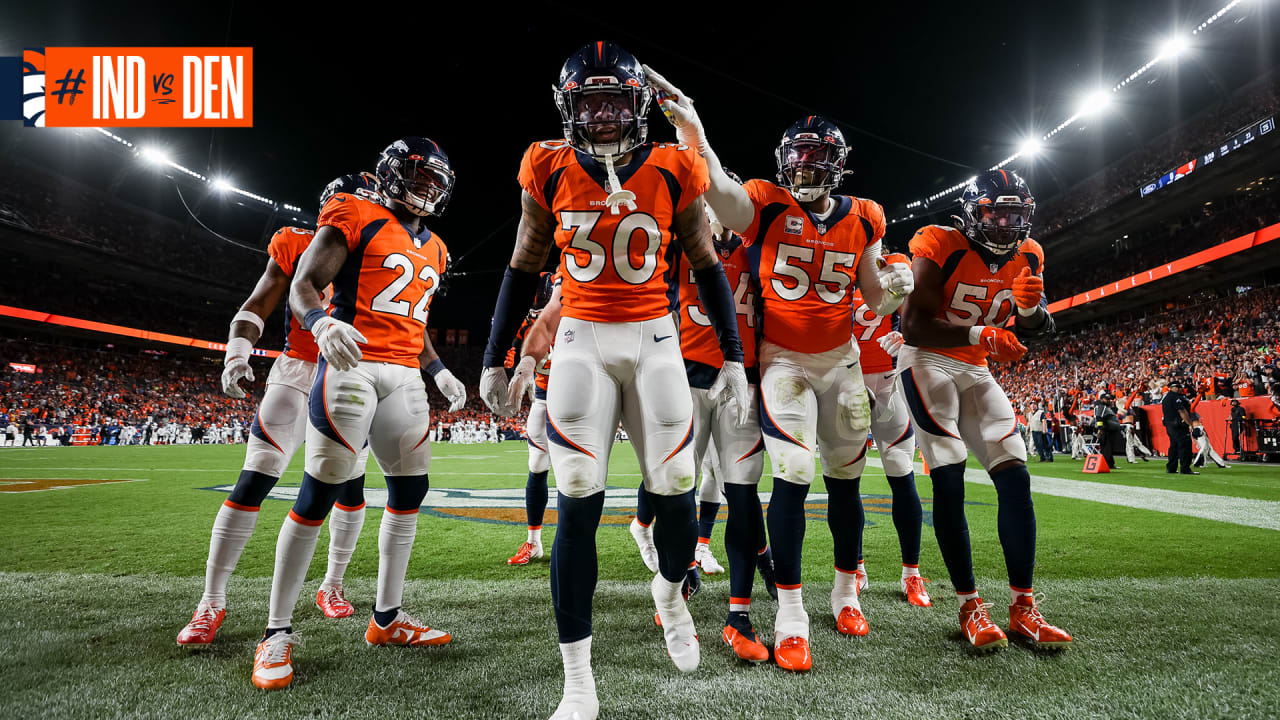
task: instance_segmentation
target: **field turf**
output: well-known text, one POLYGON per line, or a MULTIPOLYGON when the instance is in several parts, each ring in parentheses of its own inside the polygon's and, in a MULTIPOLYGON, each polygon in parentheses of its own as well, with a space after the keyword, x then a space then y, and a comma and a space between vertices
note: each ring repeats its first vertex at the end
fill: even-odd
MULTIPOLYGON (((229 615, 214 647, 191 653, 172 640, 199 599, 212 520, 243 459, 243 446, 0 449, 0 717, 547 717, 559 699, 561 679, 545 559, 523 568, 504 563, 524 538, 522 492, 526 470, 522 443, 464 446, 437 445, 405 595, 405 609, 455 635, 449 647, 419 650, 366 648, 362 636, 374 590, 379 509, 372 507, 348 575, 348 596, 359 607, 355 619, 327 621, 310 602, 324 569, 327 533, 323 533, 294 622, 306 643, 294 653, 299 673, 290 691, 263 694, 251 686, 252 649, 264 626, 276 535, 291 502, 269 498, 228 591, 229 615)), ((1039 526, 1037 584, 1046 617, 1075 634, 1075 648, 1046 654, 1017 644, 992 656, 971 655, 958 632, 957 605, 929 527, 925 528, 921 566, 936 601, 932 609, 910 607, 896 593, 900 562, 883 473, 871 463, 861 485, 868 518, 865 547, 872 585, 862 602, 873 631, 866 639, 838 637, 829 610, 831 547, 820 481, 813 489, 805 557, 805 598, 811 617, 814 670, 807 677, 738 664, 718 638, 728 599, 727 575, 712 576, 690 604, 703 641, 701 668, 689 676, 674 670, 654 625, 645 570, 626 529, 639 476, 633 452, 623 444, 613 454, 610 488, 620 489, 598 534, 601 584, 595 602, 595 667, 604 717, 738 718, 755 717, 1275 717, 1280 706, 1280 613, 1274 599, 1280 591, 1280 469, 1240 466, 1192 477, 1164 475, 1162 462, 1127 466, 1112 475, 1082 475, 1078 461, 1029 465, 1047 483, 1035 497, 1039 526), (1147 488, 1176 491, 1168 513, 1125 499, 1147 488), (1220 506, 1219 520, 1191 516, 1183 508, 1220 506), (1102 500, 1087 499, 1099 487, 1113 490, 1102 500)), ((979 588, 1004 626, 1008 596, 996 531, 995 493, 988 483, 965 484, 979 588)), ((760 634, 770 637, 774 606, 757 582, 753 618, 760 634)), ((301 481, 299 457, 276 491, 282 499, 301 481)), ((366 485, 372 506, 384 483, 372 464, 366 485)), ((931 485, 923 476, 918 484, 929 520, 931 485)), ((712 542, 724 563, 722 523, 712 542)), ((543 535, 548 551, 555 529, 549 525, 543 535)))

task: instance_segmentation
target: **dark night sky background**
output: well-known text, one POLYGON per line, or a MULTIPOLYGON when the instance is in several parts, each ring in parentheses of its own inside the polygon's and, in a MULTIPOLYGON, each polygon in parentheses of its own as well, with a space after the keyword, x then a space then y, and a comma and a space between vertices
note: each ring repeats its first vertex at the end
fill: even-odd
MULTIPOLYGON (((1011 154, 1031 130, 1044 132, 1072 113, 1086 90, 1111 85, 1156 54, 1161 37, 1190 30, 1227 0, 864 3, 783 5, 767 16, 735 3, 719 13, 685 13, 680 5, 622 4, 610 19, 592 20, 596 4, 530 6, 521 14, 488 3, 311 5, 288 11, 241 1, 186 3, 26 3, 0 11, 0 55, 18 55, 23 46, 252 46, 255 51, 255 127, 248 129, 131 129, 120 133, 139 143, 163 143, 177 161, 212 176, 226 175, 247 190, 311 209, 321 187, 338 174, 371 168, 379 150, 399 135, 428 134, 448 151, 458 176, 457 190, 445 217, 431 221, 457 259, 485 241, 458 269, 472 272, 501 269, 510 255, 519 203, 515 176, 522 151, 531 141, 559 137, 560 127, 550 90, 565 56, 588 41, 611 38, 695 97, 711 141, 723 160, 745 177, 773 177, 773 149, 784 127, 804 114, 818 112, 841 125, 852 148, 844 192, 878 200, 888 211, 953 184, 1011 154)), ((1276 33, 1280 2, 1251 0, 1198 36, 1193 51, 1175 63, 1164 63, 1119 94, 1114 111, 1063 133, 1034 164, 1019 164, 1045 209, 1061 190, 1280 62, 1276 33)), ((433 308, 433 326, 441 310, 489 315, 499 276, 485 272, 433 308)), ((673 133, 656 109, 651 117, 651 139, 669 139, 673 133)), ((890 228, 890 244, 903 244, 916 223, 890 228)))

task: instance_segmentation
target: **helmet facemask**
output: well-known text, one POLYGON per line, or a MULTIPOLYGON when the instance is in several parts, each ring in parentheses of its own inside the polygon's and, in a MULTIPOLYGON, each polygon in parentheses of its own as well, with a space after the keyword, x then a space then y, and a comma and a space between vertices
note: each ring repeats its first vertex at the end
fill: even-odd
POLYGON ((455 179, 454 174, 447 164, 435 156, 406 158, 386 157, 397 178, 386 194, 411 213, 421 217, 441 214, 450 199, 455 179))
POLYGON ((806 133, 793 137, 786 137, 774 153, 778 169, 778 184, 788 190, 799 202, 812 202, 822 198, 837 186, 845 173, 844 164, 847 157, 847 148, 815 134, 806 133))
POLYGON ((1014 195, 1003 195, 990 202, 985 198, 978 202, 965 203, 962 207, 964 225, 968 238, 999 257, 1014 252, 1029 235, 1035 206, 1034 201, 1014 195))
POLYGON ((614 76, 606 75, 587 78, 585 88, 576 84, 566 89, 555 89, 555 100, 562 117, 566 140, 575 147, 593 156, 621 156, 647 140, 647 113, 651 97, 648 86, 630 84, 637 81, 629 79, 627 83, 621 83, 614 76))

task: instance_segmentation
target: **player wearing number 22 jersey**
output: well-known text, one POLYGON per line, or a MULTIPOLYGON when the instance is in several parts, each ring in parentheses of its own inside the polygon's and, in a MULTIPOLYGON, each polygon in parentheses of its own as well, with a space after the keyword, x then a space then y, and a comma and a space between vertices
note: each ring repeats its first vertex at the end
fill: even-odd
MULTIPOLYGON (((293 678, 292 651, 297 639, 291 628, 292 612, 322 524, 366 442, 386 477, 388 497, 379 532, 380 558, 376 599, 364 638, 370 645, 441 645, 450 641, 450 635, 426 626, 401 609, 404 577, 417 528, 419 507, 427 491, 430 448, 427 439, 430 409, 418 362, 426 347, 425 328, 430 302, 445 269, 447 250, 442 240, 423 225, 423 216, 441 212, 452 190, 454 176, 444 152, 428 138, 412 137, 397 141, 383 151, 375 176, 388 205, 366 202, 346 193, 334 194, 321 210, 316 237, 300 260, 290 296, 290 308, 316 339, 320 357, 310 393, 304 476, 299 495, 281 531, 277 547, 267 630, 256 652, 253 683, 263 689, 285 688, 293 678), (318 291, 333 283, 332 311, 325 311, 318 291)), ((425 368, 457 405, 465 397, 438 359, 425 368)))
POLYGON ((679 670, 692 671, 701 659, 696 630, 680 591, 696 545, 692 403, 672 314, 679 290, 675 259, 683 252, 694 269, 725 360, 716 384, 728 388, 743 415, 750 404, 732 291, 714 251, 701 199, 708 185, 706 163, 691 147, 646 143, 650 91, 641 66, 630 53, 609 42, 597 42, 580 49, 565 62, 555 95, 566 133, 565 141, 533 143, 525 154, 518 174, 524 208, 515 250, 500 291, 481 381, 481 393, 489 407, 509 413, 518 405, 528 375, 518 371, 508 388, 502 361, 553 242, 561 248, 561 318, 556 332, 554 363, 547 390, 548 444, 558 490, 558 527, 551 560, 552 595, 565 670, 564 695, 553 718, 596 718, 599 706, 590 665, 591 607, 597 572, 595 535, 602 512, 610 451, 619 419, 632 441, 658 520, 654 528, 660 568, 651 585, 669 654, 679 670))
POLYGON ((1026 351, 1018 337, 1038 337, 1054 332, 1054 324, 1043 295, 1044 254, 1038 243, 1028 237, 1035 203, 1025 182, 1014 173, 999 169, 980 174, 962 194, 958 228, 927 226, 916 233, 910 243, 917 288, 903 309, 903 389, 933 484, 935 534, 952 582, 961 601, 960 622, 967 639, 978 648, 1006 647, 1008 637, 993 623, 977 591, 964 508, 964 477, 967 454, 970 450, 991 476, 999 501, 999 537, 1005 557, 1012 597, 1009 630, 1042 646, 1065 646, 1072 642, 1071 635, 1045 622, 1031 594, 1037 531, 1024 443, 1017 430, 1013 407, 987 368, 988 357, 1001 362, 1017 361, 1026 351), (1004 328, 1010 317, 1016 318, 1013 331, 1004 328))

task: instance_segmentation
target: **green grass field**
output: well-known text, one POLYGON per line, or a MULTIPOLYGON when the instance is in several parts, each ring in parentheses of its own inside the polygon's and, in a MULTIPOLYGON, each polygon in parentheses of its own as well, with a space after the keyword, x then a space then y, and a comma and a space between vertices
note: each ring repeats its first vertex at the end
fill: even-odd
MULTIPOLYGON (((373 597, 379 510, 372 507, 348 575, 348 596, 360 609, 352 620, 326 620, 310 602, 325 566, 324 532, 294 622, 306 643, 294 653, 299 674, 291 690, 270 694, 251 687, 252 649, 264 626, 276 536, 302 472, 290 471, 269 500, 228 590, 229 615, 214 646, 198 653, 175 647, 174 638, 199 599, 212 520, 243 459, 243 446, 29 449, 0 452, 0 717, 380 717, 547 717, 559 699, 561 678, 545 558, 525 568, 504 564, 523 539, 524 445, 437 446, 405 595, 405 608, 455 636, 446 649, 367 649, 361 635, 373 597)), ((1124 466, 1113 475, 1082 475, 1079 462, 1031 463, 1039 528, 1037 580, 1046 616, 1075 634, 1075 648, 1055 654, 1016 645, 991 657, 970 654, 958 632, 955 598, 928 526, 921 560, 936 606, 924 610, 904 604, 896 591, 900 557, 889 511, 889 489, 874 459, 861 484, 868 521, 864 542, 872 586, 862 602, 873 631, 866 639, 839 637, 830 618, 831 546, 821 494, 812 498, 805 556, 806 601, 811 616, 814 671, 806 676, 740 665, 717 639, 728 601, 728 576, 711 576, 690 605, 704 641, 702 667, 690 676, 676 672, 653 625, 647 573, 626 530, 640 476, 629 446, 613 453, 610 504, 598 536, 601 584, 596 597, 594 657, 603 717, 741 718, 750 717, 1275 717, 1280 707, 1280 609, 1280 469, 1238 466, 1193 477, 1164 475, 1163 462, 1124 466)), ((966 484, 978 582, 998 624, 1005 624, 1006 580, 995 528, 995 494, 989 483, 966 484)), ((754 624, 770 637, 774 605, 757 583, 754 624)), ((371 466, 367 487, 372 506, 380 495, 381 475, 371 466)), ((929 480, 918 482, 929 521, 929 480)), ((724 563, 722 526, 712 544, 724 563)))

